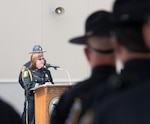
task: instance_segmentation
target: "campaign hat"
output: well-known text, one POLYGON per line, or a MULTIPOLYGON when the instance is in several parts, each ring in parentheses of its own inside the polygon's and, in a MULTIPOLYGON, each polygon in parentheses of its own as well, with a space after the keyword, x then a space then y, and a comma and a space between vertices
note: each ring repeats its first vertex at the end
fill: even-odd
POLYGON ((35 45, 32 50, 32 52, 28 52, 31 54, 39 52, 44 53, 42 52, 46 52, 47 51, 43 51, 42 47, 39 45, 35 45))
POLYGON ((142 24, 147 21, 149 21, 150 17, 150 0, 115 0, 114 4, 113 5, 113 16, 114 24, 121 25, 130 24, 128 25, 132 24, 130 25, 138 24, 142 24))

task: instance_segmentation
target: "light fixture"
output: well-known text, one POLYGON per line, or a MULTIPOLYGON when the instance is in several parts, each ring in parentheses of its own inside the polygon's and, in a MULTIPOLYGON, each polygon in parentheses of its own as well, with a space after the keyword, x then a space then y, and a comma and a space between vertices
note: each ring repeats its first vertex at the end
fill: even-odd
POLYGON ((54 15, 54 14, 57 15, 63 15, 65 13, 65 9, 62 7, 55 7, 57 8, 52 8, 50 9, 50 13, 54 15))

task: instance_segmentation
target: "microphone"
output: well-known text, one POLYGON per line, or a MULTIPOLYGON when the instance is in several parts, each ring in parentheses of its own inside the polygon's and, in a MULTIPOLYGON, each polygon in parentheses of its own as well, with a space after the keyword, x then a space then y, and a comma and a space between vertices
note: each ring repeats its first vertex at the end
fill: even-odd
POLYGON ((44 69, 45 67, 47 69, 51 67, 54 68, 56 71, 58 67, 59 69, 60 67, 61 66, 54 65, 47 63, 44 65, 44 69))

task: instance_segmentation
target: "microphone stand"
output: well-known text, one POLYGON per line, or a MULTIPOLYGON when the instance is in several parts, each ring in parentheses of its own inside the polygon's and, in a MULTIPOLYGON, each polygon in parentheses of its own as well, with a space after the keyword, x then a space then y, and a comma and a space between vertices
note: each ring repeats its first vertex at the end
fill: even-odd
POLYGON ((69 80, 69 84, 72 85, 72 84, 69 71, 65 69, 61 68, 56 68, 55 70, 65 71, 67 74, 69 80))

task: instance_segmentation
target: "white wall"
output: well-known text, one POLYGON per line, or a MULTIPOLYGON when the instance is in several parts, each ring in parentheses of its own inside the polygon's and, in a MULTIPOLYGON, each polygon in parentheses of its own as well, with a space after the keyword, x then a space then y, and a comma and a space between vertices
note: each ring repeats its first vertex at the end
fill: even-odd
MULTIPOLYGON (((0 16, 1 14, 0 22, 0 40, 1 44, 0 49, 1 56, 0 73, 0 96, 12 103, 19 112, 23 110, 22 106, 23 106, 24 97, 23 92, 21 88, 17 83, 19 71, 20 71, 22 64, 29 60, 29 52, 32 51, 32 47, 36 44, 42 45, 43 49, 47 51, 45 54, 47 61, 51 64, 55 64, 69 71, 72 82, 85 79, 90 74, 90 70, 87 62, 85 58, 82 50, 83 46, 74 45, 69 43, 68 40, 76 36, 84 34, 84 24, 86 19, 88 15, 95 11, 100 9, 111 10, 111 7, 114 0, 74 0, 31 0, 4 0, 0 2, 0 16), (54 15, 50 13, 50 9, 59 6, 64 7, 65 11, 64 15, 60 16, 54 15)), ((50 69, 55 82, 63 82, 67 83, 69 81, 66 72, 57 70, 57 71, 51 68, 50 69)))

